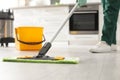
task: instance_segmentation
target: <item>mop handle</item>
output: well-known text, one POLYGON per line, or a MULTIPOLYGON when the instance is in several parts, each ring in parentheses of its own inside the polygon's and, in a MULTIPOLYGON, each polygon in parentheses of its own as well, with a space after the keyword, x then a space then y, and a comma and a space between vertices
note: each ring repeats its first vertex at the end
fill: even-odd
POLYGON ((50 42, 46 42, 40 50, 37 56, 35 57, 37 58, 41 58, 45 56, 45 55, 51 47, 51 44, 55 39, 64 26, 73 13, 77 7, 78 5, 78 4, 77 2, 70 12, 66 18, 64 22, 63 20, 63 22, 58 30, 51 40, 50 42))
POLYGON ((77 2, 70 12, 66 18, 63 22, 58 30, 51 40, 50 43, 52 43, 60 32, 66 23, 72 15, 76 8, 77 8, 78 4, 77 2))

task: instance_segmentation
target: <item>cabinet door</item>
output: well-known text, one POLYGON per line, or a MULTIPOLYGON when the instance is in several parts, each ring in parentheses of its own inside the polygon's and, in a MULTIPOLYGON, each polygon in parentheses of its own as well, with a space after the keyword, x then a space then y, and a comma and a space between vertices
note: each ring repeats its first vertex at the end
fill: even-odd
MULTIPOLYGON (((15 15, 15 19, 14 24, 15 27, 28 25, 33 26, 40 26, 44 27, 44 33, 46 37, 46 38, 48 41, 52 39, 51 38, 56 34, 56 32, 60 27, 60 26, 63 22, 68 14, 69 9, 68 8, 67 6, 63 7, 49 7, 31 8, 19 9, 15 9, 14 11, 15 15)), ((66 41, 67 39, 68 31, 69 27, 68 26, 68 21, 62 30, 59 34, 57 38, 56 37, 56 41, 66 41)))

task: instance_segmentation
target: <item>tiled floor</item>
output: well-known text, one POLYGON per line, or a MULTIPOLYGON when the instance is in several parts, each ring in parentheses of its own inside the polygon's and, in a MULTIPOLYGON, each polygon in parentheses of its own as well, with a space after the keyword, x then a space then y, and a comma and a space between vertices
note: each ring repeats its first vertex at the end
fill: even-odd
POLYGON ((57 45, 51 48, 47 54, 48 55, 53 56, 57 55, 71 57, 79 57, 80 59, 80 60, 79 64, 46 64, 40 63, 42 64, 32 63, 18 63, 6 62, 2 62, 2 58, 5 57, 11 57, 21 55, 37 55, 38 52, 36 51, 20 51, 16 50, 16 48, 12 46, 11 48, 11 46, 7 48, 0 47, 0 59, 1 57, 0 66, 0 80, 120 80, 120 52, 119 48, 117 52, 109 53, 104 53, 94 54, 89 52, 89 48, 93 46, 89 45, 71 46, 64 46, 66 45, 61 46, 57 46, 57 45))

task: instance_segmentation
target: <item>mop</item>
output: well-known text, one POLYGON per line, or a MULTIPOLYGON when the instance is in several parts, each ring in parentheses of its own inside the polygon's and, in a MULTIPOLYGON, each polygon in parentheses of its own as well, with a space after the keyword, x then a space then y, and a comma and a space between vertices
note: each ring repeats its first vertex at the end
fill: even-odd
POLYGON ((75 4, 75 5, 66 18, 65 21, 64 20, 62 24, 56 33, 51 40, 51 41, 45 43, 41 49, 40 50, 37 56, 22 56, 11 58, 7 57, 9 58, 3 58, 3 61, 6 62, 17 62, 32 63, 55 63, 70 64, 75 64, 79 63, 79 58, 73 57, 74 58, 69 57, 57 56, 54 57, 46 56, 46 54, 51 47, 52 45, 52 43, 55 39, 64 26, 71 16, 75 10, 78 6, 79 4, 79 6, 83 6, 86 2, 86 0, 81 0, 81 5, 78 3, 75 4))

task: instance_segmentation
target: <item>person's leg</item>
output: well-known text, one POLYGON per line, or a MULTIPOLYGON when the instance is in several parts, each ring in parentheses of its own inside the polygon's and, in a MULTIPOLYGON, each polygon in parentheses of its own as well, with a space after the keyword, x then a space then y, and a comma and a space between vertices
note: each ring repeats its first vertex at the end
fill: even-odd
POLYGON ((101 41, 106 41, 107 44, 111 45, 112 44, 116 44, 116 35, 117 23, 119 11, 120 5, 120 0, 102 0, 103 6, 104 19, 104 23, 102 33, 101 41))
POLYGON ((113 48, 113 43, 115 46, 116 42, 116 36, 117 22, 119 10, 120 4, 120 0, 102 0, 103 6, 104 20, 103 30, 102 31, 101 42, 100 42, 94 47, 90 49, 90 52, 100 53, 105 52, 109 52, 118 50, 114 47, 113 48))

